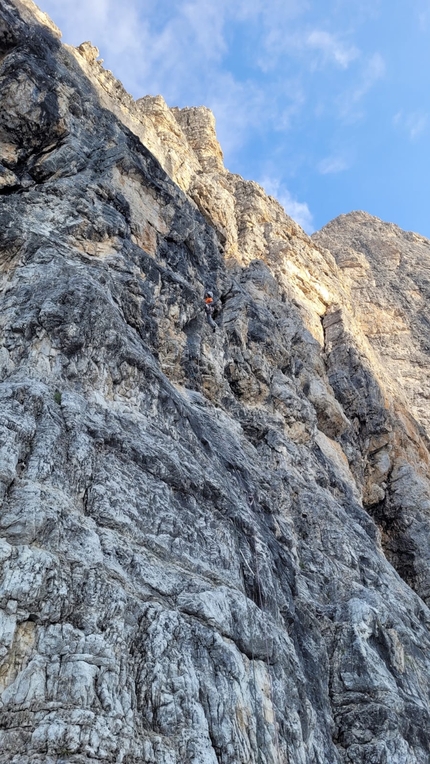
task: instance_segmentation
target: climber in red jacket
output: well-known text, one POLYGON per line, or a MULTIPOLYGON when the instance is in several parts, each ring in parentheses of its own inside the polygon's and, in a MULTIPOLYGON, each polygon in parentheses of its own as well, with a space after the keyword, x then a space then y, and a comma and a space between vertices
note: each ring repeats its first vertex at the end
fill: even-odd
POLYGON ((205 303, 205 309, 207 321, 212 328, 215 333, 217 325, 213 317, 217 303, 214 301, 213 292, 206 290, 204 299, 205 303))

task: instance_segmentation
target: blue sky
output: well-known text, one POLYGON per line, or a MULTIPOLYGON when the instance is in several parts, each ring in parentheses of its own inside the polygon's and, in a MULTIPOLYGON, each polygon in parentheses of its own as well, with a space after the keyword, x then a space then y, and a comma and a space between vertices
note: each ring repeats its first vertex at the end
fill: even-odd
POLYGON ((208 105, 214 112, 227 168, 262 184, 309 233, 343 212, 360 209, 430 237, 430 0, 235 0, 101 0, 39 0, 39 4, 63 31, 63 41, 76 45, 90 39, 100 50, 101 58, 134 97, 161 93, 170 106, 208 105))

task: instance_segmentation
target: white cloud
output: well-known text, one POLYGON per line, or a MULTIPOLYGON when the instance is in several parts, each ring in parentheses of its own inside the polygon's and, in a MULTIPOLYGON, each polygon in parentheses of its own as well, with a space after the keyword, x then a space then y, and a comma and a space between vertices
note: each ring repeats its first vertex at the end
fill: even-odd
POLYGON ((296 9, 298 0, 240 0, 236 5, 227 0, 143 0, 125 0, 120 4, 113 0, 63 0, 38 0, 63 30, 65 41, 77 44, 88 38, 98 47, 107 67, 120 79, 135 98, 148 94, 162 94, 169 105, 189 106, 203 104, 210 107, 215 113, 219 138, 228 163, 233 160, 234 153, 245 143, 252 131, 262 132, 267 128, 285 130, 303 102, 303 94, 299 92, 296 85, 283 78, 274 83, 260 83, 251 79, 237 79, 223 62, 228 52, 228 37, 231 21, 266 23, 268 18, 285 18, 296 9))
POLYGON ((306 202, 305 203, 299 202, 292 197, 290 193, 286 190, 283 194, 281 194, 278 200, 284 208, 287 214, 297 222, 309 236, 315 229, 313 222, 313 217, 306 202))
POLYGON ((200 0, 197 2, 187 2, 180 9, 180 14, 187 22, 189 33, 191 33, 193 38, 193 45, 198 47, 207 60, 219 60, 227 47, 224 35, 225 13, 227 8, 223 8, 221 1, 216 5, 210 0, 200 0))
POLYGON ((380 53, 375 52, 368 60, 363 72, 362 80, 354 95, 356 101, 364 96, 373 86, 377 81, 384 77, 386 69, 385 61, 380 53))
POLYGON ((320 51, 322 53, 324 61, 333 61, 342 68, 347 68, 351 62, 359 56, 359 51, 354 45, 345 45, 334 35, 322 30, 314 30, 305 37, 305 45, 309 48, 320 51))
POLYGON ((428 116, 426 113, 420 112, 405 113, 401 110, 393 117, 393 123, 402 130, 406 132, 412 141, 416 140, 421 135, 425 132, 429 122, 428 116))
POLYGON ((118 52, 123 51, 130 46, 138 47, 141 24, 139 17, 139 3, 135 0, 130 0, 120 6, 113 0, 94 0, 90 3, 84 0, 42 0, 41 5, 46 12, 50 15, 60 28, 66 41, 78 44, 90 37, 92 42, 100 48, 104 43, 111 49, 118 52))
POLYGON ((386 69, 385 62, 381 54, 377 52, 372 55, 366 62, 361 72, 360 78, 357 84, 347 92, 343 93, 339 100, 340 114, 346 121, 351 122, 359 120, 363 115, 363 111, 361 106, 361 102, 364 97, 380 79, 384 77, 386 69))
POLYGON ((310 235, 315 229, 313 222, 313 217, 306 202, 300 202, 293 197, 291 193, 280 180, 272 177, 265 177, 258 183, 263 187, 267 194, 276 198, 282 206, 287 214, 292 218, 310 235))
POLYGON ((352 62, 360 56, 360 50, 354 45, 343 42, 338 35, 319 29, 310 30, 302 28, 300 24, 295 25, 275 23, 269 27, 265 38, 264 53, 258 57, 258 62, 263 71, 268 71, 278 63, 281 56, 299 55, 305 61, 307 68, 314 70, 332 62, 342 69, 347 69, 352 62))
POLYGON ((238 148, 242 146, 249 127, 261 128, 274 120, 273 107, 267 103, 267 94, 264 88, 258 86, 251 81, 239 82, 229 73, 219 73, 207 94, 207 104, 215 114, 217 127, 217 134, 224 153, 227 167, 230 158, 238 148))
POLYGON ((322 174, 333 174, 338 173, 344 171, 349 168, 349 164, 344 157, 340 156, 329 156, 320 161, 317 166, 318 171, 322 174))
MULTIPOLYGON (((358 103, 383 71, 384 63, 378 54, 367 60, 344 34, 322 30, 315 22, 309 28, 305 14, 311 11, 315 20, 315 0, 218 0, 120 0, 38 0, 63 31, 65 40, 77 45, 88 38, 98 47, 107 67, 120 79, 135 98, 148 94, 161 94, 170 106, 207 105, 215 112, 220 142, 225 153, 227 166, 234 166, 239 150, 254 140, 262 145, 266 134, 280 133, 305 123, 310 114, 316 115, 316 97, 310 95, 315 89, 314 83, 321 82, 321 108, 319 118, 326 119, 333 110, 333 89, 327 97, 321 64, 330 64, 344 84, 344 70, 354 73, 356 86, 347 93, 341 104, 345 114, 355 113, 358 103), (237 66, 239 53, 233 48, 237 40, 246 46, 252 40, 253 50, 247 50, 237 66), (264 72, 254 74, 259 61, 264 72), (357 68, 362 74, 357 81, 357 68)), ((312 217, 307 204, 294 199, 288 191, 280 188, 278 192, 287 211, 308 230, 312 225, 312 217)), ((328 156, 321 161, 318 170, 324 174, 346 169, 344 159, 328 156)), ((304 161, 305 149, 300 156, 300 163, 304 161)), ((275 134, 274 143, 283 139, 275 134)), ((288 162, 299 162, 297 155, 288 162)))

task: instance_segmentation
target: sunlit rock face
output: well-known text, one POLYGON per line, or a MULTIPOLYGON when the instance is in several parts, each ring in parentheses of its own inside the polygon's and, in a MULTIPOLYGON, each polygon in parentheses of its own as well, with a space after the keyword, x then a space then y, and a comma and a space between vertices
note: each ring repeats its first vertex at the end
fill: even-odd
POLYGON ((88 42, 75 50, 60 44, 57 29, 27 0, 3 0, 0 10, 0 680, 0 763, 22 764, 429 764, 430 740, 429 505, 426 388, 426 268, 430 265, 429 242, 359 212, 338 219, 310 239, 258 185, 225 170, 212 116, 206 108, 169 109, 160 96, 133 100, 97 60, 97 49, 88 42), (203 296, 211 288, 219 305, 215 333, 205 319, 203 296))
MULTIPOLYGON (((339 217, 313 236, 314 241, 330 249, 342 273, 344 283, 350 287, 352 308, 351 315, 352 327, 359 327, 369 340, 373 356, 372 368, 382 370, 391 405, 380 409, 379 422, 370 412, 368 402, 362 414, 361 440, 367 455, 369 482, 362 498, 382 529, 382 540, 387 555, 400 573, 428 603, 430 598, 430 543, 429 518, 430 496, 428 444, 430 431, 429 382, 430 345, 428 334, 430 319, 428 270, 430 261, 430 242, 422 236, 403 230, 360 211, 339 217)), ((323 319, 326 327, 327 374, 348 417, 360 416, 357 396, 351 394, 350 383, 345 383, 354 365, 341 322, 328 327, 329 317, 323 319)))

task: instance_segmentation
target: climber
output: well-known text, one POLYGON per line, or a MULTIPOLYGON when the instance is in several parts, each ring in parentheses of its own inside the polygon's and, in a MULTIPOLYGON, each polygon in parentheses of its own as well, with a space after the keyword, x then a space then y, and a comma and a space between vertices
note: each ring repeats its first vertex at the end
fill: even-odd
POLYGON ((215 333, 217 325, 213 317, 217 304, 214 300, 213 293, 212 291, 206 291, 204 299, 205 301, 205 309, 207 321, 212 328, 215 333))

